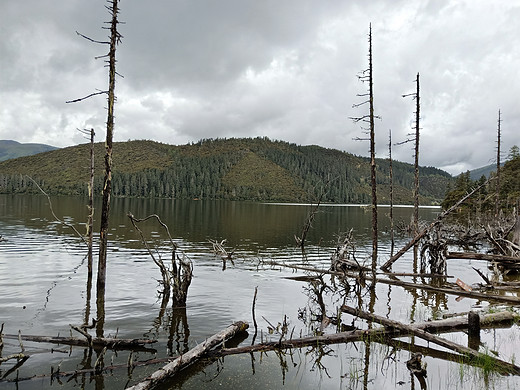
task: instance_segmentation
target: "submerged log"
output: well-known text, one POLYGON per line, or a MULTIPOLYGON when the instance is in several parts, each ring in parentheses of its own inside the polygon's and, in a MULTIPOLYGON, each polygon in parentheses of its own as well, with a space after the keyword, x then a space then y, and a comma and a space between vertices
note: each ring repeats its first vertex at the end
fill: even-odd
MULTIPOLYGON (((260 343, 248 346, 244 346, 233 348, 224 348, 217 350, 208 352, 204 357, 220 357, 238 354, 256 352, 263 352, 296 348, 312 347, 318 345, 326 345, 360 341, 368 339, 384 343, 390 338, 394 337, 410 335, 411 333, 402 329, 378 328, 380 329, 360 330, 355 330, 330 334, 314 336, 278 341, 260 343)), ((450 332, 468 328, 468 316, 458 318, 453 318, 417 323, 410 326, 416 329, 420 329, 431 333, 450 332)), ((504 324, 511 325, 514 319, 513 313, 506 311, 496 313, 483 315, 480 321, 482 329, 497 327, 504 324)))
POLYGON ((373 314, 362 311, 346 305, 342 305, 341 310, 352 315, 362 318, 366 320, 376 322, 386 327, 390 327, 391 329, 402 330, 420 338, 455 351, 461 354, 466 355, 476 360, 486 359, 490 359, 498 366, 515 375, 520 375, 520 367, 469 348, 434 335, 424 330, 415 328, 412 326, 408 325, 373 314))
POLYGON ((248 327, 248 323, 246 322, 239 321, 211 337, 186 353, 177 357, 145 379, 137 384, 126 389, 139 390, 152 389, 157 387, 162 382, 170 378, 182 369, 194 362, 211 349, 223 342, 231 338, 237 333, 245 331, 248 327))
MULTIPOLYGON (((141 339, 127 339, 105 338, 92 338, 91 342, 93 347, 106 347, 110 349, 148 351, 152 352, 156 350, 145 348, 145 345, 151 344, 157 342, 157 340, 141 339)), ((25 341, 68 345, 86 347, 90 346, 89 340, 70 337, 64 337, 58 336, 54 337, 50 336, 21 335, 21 339, 25 341)), ((19 335, 5 334, 2 336, 7 339, 18 339, 19 335)))

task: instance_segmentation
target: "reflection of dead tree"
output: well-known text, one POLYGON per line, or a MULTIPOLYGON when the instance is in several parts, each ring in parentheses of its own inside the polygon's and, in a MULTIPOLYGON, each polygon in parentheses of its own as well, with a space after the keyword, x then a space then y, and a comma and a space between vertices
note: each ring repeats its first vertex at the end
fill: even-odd
POLYGON ((163 294, 169 296, 171 290, 173 293, 173 307, 180 307, 185 306, 186 302, 188 289, 191 283, 193 267, 192 263, 185 254, 181 257, 177 255, 178 246, 174 242, 171 236, 167 225, 163 223, 157 214, 153 214, 142 219, 137 219, 130 213, 127 214, 136 230, 140 235, 144 245, 155 263, 159 267, 162 276, 163 294), (154 217, 165 230, 167 234, 172 247, 171 264, 170 269, 165 265, 158 250, 156 250, 157 258, 150 248, 142 232, 137 225, 137 223, 143 222, 154 217))
POLYGON ((341 286, 337 286, 334 282, 331 286, 324 282, 323 275, 318 276, 307 279, 308 283, 304 290, 309 299, 309 303, 308 307, 300 308, 298 312, 298 319, 305 323, 311 329, 313 334, 319 335, 323 334, 326 328, 330 325, 334 325, 338 329, 344 329, 345 325, 341 323, 338 311, 334 309, 328 313, 325 301, 327 293, 338 294, 342 303, 349 292, 351 287, 348 283, 341 283, 341 286))
POLYGON ((189 348, 189 344, 188 344, 190 333, 187 317, 186 307, 172 308, 170 319, 168 319, 169 323, 169 334, 167 346, 169 355, 173 356, 175 354, 179 355, 188 352, 189 348))
POLYGON ((427 376, 426 364, 423 364, 422 359, 423 355, 419 352, 411 354, 411 358, 406 362, 406 365, 412 375, 415 375, 419 381, 422 390, 426 390, 426 381, 425 379, 427 376))

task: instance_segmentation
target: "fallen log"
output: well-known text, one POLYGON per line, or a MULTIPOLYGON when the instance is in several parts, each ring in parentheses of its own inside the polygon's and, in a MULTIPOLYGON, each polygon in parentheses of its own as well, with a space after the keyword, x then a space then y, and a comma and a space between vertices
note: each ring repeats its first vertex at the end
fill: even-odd
POLYGON ((247 322, 239 321, 218 333, 212 336, 186 353, 177 357, 151 375, 132 387, 127 388, 127 390, 137 390, 154 389, 162 382, 170 378, 182 369, 194 362, 211 349, 221 343, 231 338, 237 333, 245 331, 249 326, 247 322))
MULTIPOLYGON (((110 349, 125 350, 135 350, 151 352, 155 352, 155 350, 144 346, 157 342, 157 340, 141 339, 127 339, 105 338, 92 338, 91 342, 93 347, 106 347, 110 349)), ((86 347, 90 347, 89 340, 72 337, 50 336, 21 335, 22 340, 27 341, 43 343, 59 344, 86 347)), ((19 335, 3 334, 3 337, 7 339, 18 339, 19 335)))
POLYGON ((459 259, 482 260, 496 262, 516 263, 520 266, 520 258, 518 257, 500 255, 492 254, 488 254, 468 252, 447 252, 446 259, 459 259))
MULTIPOLYGON (((373 341, 402 350, 417 353, 421 353, 425 356, 429 356, 434 358, 452 362, 459 364, 462 363, 469 366, 478 367, 482 367, 473 358, 456 353, 435 349, 430 347, 417 345, 400 340, 390 339, 380 341, 376 339, 373 341)), ((509 371, 501 367, 493 367, 494 371, 505 375, 509 375, 509 371)))
POLYGON ((402 330, 425 340, 436 344, 455 351, 461 354, 466 355, 476 360, 491 359, 498 367, 502 368, 511 374, 520 375, 520 367, 477 351, 459 344, 455 343, 434 335, 424 330, 392 320, 373 314, 362 311, 346 305, 342 305, 341 308, 342 311, 369 321, 376 322, 386 327, 390 327, 391 329, 402 330))
MULTIPOLYGON (((361 330, 356 330, 316 336, 310 336, 301 338, 261 343, 248 346, 244 346, 233 348, 224 348, 209 352, 203 356, 213 358, 245 353, 260 352, 298 348, 320 345, 326 345, 369 340, 385 343, 390 338, 409 335, 412 333, 400 329, 378 328, 379 329, 361 330)), ((460 318, 451 318, 447 319, 430 321, 413 324, 412 328, 419 329, 432 333, 437 333, 455 331, 468 328, 468 316, 460 318)), ((483 315, 480 322, 482 329, 494 328, 505 324, 511 325, 514 319, 513 313, 505 311, 483 315)))

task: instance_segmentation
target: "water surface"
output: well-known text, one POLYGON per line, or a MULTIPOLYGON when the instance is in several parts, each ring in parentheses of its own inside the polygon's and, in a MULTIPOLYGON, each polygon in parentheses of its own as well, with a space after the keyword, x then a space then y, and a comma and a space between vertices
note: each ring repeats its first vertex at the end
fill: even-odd
MULTIPOLYGON (((320 326, 316 291, 321 291, 327 317, 335 317, 341 303, 372 310, 377 314, 408 323, 438 318, 444 313, 490 309, 489 303, 379 284, 374 295, 350 281, 343 283, 327 275, 314 283, 289 279, 305 272, 267 265, 270 260, 292 264, 328 268, 339 235, 353 228, 357 260, 369 262, 371 213, 364 207, 348 205, 326 205, 320 208, 307 239, 305 255, 295 245, 294 235, 300 235, 303 224, 313 206, 220 201, 199 201, 114 199, 111 211, 104 334, 124 338, 148 338, 156 340, 157 354, 141 352, 131 357, 135 360, 165 357, 183 352, 239 319, 252 323, 252 300, 257 286, 256 315, 259 331, 256 341, 275 340, 281 336, 269 333, 268 327, 286 321, 294 337, 312 335, 320 326), (167 224, 176 243, 194 263, 194 275, 185 310, 173 310, 169 305, 163 312, 158 294, 160 274, 126 215, 129 211, 139 219, 155 212, 167 224), (211 240, 225 240, 226 248, 235 250, 233 262, 227 262, 224 270, 222 259, 212 252, 211 240)), ((70 324, 78 325, 96 316, 95 287, 90 297, 87 290, 86 248, 70 228, 54 219, 45 196, 0 195, 0 234, 5 240, 0 243, 0 317, 5 334, 70 335, 70 324)), ((383 344, 358 342, 335 346, 295 349, 284 354, 272 352, 231 356, 219 360, 199 362, 163 388, 188 389, 212 388, 273 389, 307 389, 420 388, 417 381, 413 382, 405 363, 410 357, 410 352, 394 350, 383 344)), ((14 383, 0 382, 0 389, 72 388, 121 389, 158 369, 159 365, 135 368, 131 373, 126 369, 114 369, 103 376, 83 375, 50 382, 49 370, 73 371, 93 366, 98 353, 90 355, 86 349, 27 342, 23 344, 30 357, 18 371, 19 379, 46 373, 47 377, 14 383)), ((520 387, 518 378, 486 373, 479 369, 425 355, 428 366, 428 389, 512 389, 520 387)), ((482 349, 498 351, 502 360, 513 361, 519 344, 517 326, 510 328, 482 331, 482 349)), ((87 210, 83 198, 52 197, 52 206, 57 216, 84 233, 87 210)), ((485 264, 451 259, 447 274, 463 279, 468 284, 481 282, 471 267, 475 266, 487 272, 485 264)), ((168 240, 159 225, 152 221, 140 225, 149 242, 165 259, 169 258, 168 240)), ((388 208, 380 207, 381 236, 378 261, 382 265, 390 256, 388 208)), ((107 351, 104 364, 127 364, 129 351, 107 351)), ((413 256, 408 254, 394 264, 394 271, 413 272, 413 256)), ((410 222, 412 209, 404 207, 394 209, 395 218, 403 224, 410 222)), ((1 356, 20 352, 17 340, 6 339, 1 356)), ((420 211, 421 220, 428 222, 436 218, 440 209, 425 208, 420 211)), ((463 332, 442 336, 465 345, 468 339, 463 332)), ((367 326, 345 314, 341 318, 344 325, 367 326)), ((400 248, 410 238, 398 234, 395 248, 400 248)), ((240 345, 251 345, 254 330, 250 328, 248 336, 240 345)), ((0 366, 2 377, 13 364, 9 361, 0 366)), ((337 328, 330 324, 323 332, 332 334, 337 328)), ((402 280, 430 283, 426 280, 402 277, 402 280)), ((419 345, 427 345, 420 340, 412 340, 419 345)))

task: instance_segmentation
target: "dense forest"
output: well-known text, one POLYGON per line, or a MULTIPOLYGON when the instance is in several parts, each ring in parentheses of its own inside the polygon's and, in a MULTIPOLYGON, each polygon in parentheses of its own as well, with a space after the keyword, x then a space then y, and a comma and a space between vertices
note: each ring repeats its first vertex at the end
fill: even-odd
POLYGON ((472 180, 470 171, 463 173, 456 178, 455 182, 450 184, 445 198, 442 203, 443 208, 447 209, 453 205, 466 194, 470 192, 475 188, 482 186, 472 197, 459 207, 458 215, 474 215, 478 213, 491 212, 499 209, 504 211, 509 210, 518 205, 520 198, 520 153, 517 146, 513 146, 504 165, 500 170, 500 177, 498 189, 498 209, 497 206, 497 189, 496 170, 489 175, 491 180, 487 182, 487 178, 484 174, 478 180, 472 180))
MULTIPOLYGON (((155 197, 193 199, 218 199, 304 202, 315 201, 321 197, 322 202, 347 203, 370 203, 369 159, 332 149, 328 149, 317 146, 303 146, 264 138, 205 139, 195 143, 177 146, 148 141, 131 141, 114 144, 113 195, 124 197, 155 197)), ((31 178, 49 194, 83 195, 87 193, 87 182, 89 174, 89 144, 76 146, 0 162, 0 193, 39 193, 31 178)), ((420 188, 421 204, 438 204, 444 197, 446 190, 453 179, 448 173, 433 167, 420 167, 420 188)), ((414 170, 411 164, 393 161, 394 203, 411 204, 414 170)), ((377 159, 378 198, 380 203, 389 203, 389 159, 377 159)), ((99 143, 95 145, 95 163, 97 175, 94 193, 101 194, 102 180, 101 176, 104 150, 103 144, 99 143)))

